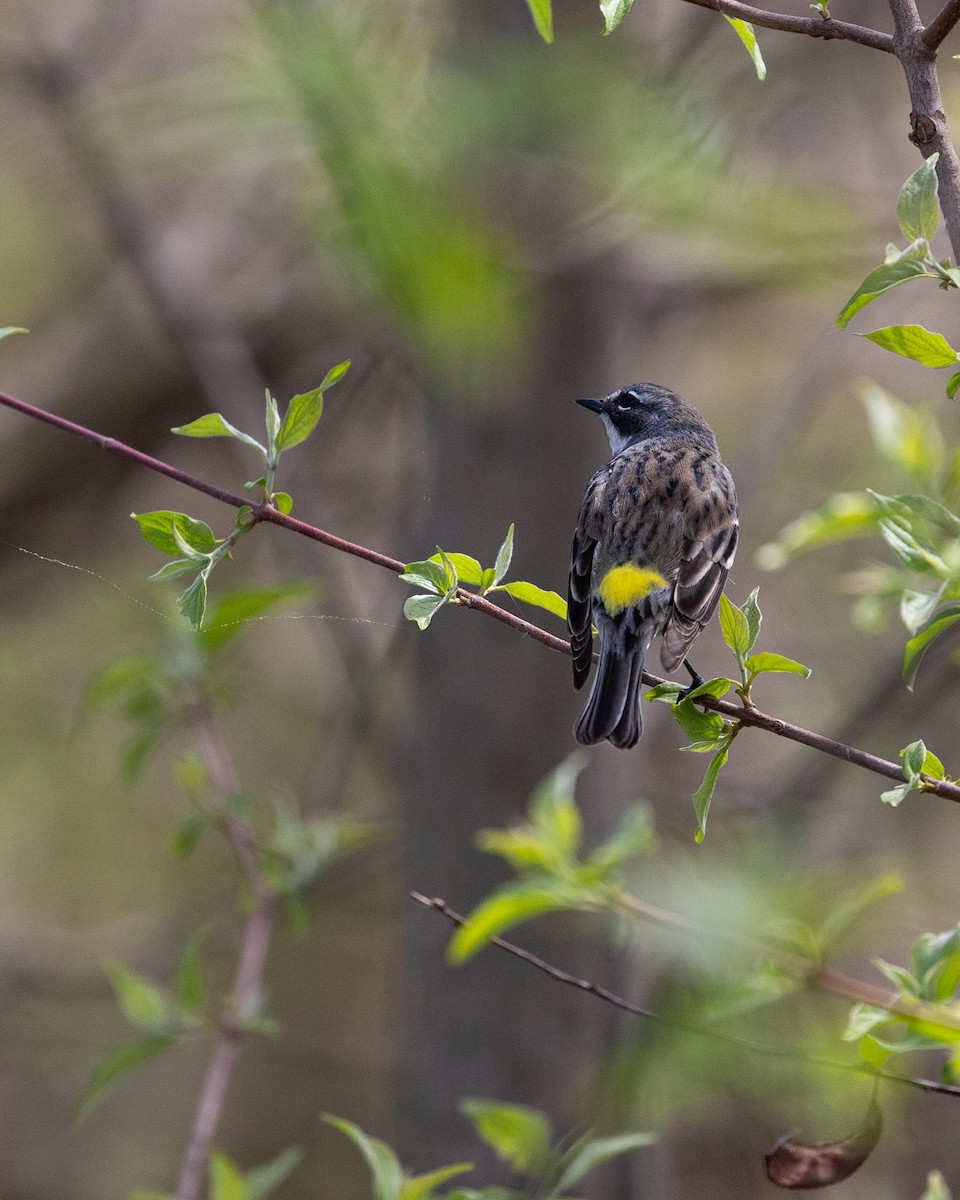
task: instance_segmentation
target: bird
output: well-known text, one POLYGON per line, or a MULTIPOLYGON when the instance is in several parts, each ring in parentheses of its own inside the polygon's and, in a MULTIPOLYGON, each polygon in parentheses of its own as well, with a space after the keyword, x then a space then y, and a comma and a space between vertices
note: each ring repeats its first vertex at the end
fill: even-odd
POLYGON ((627 386, 601 399, 581 398, 576 402, 602 417, 613 456, 590 479, 580 507, 569 570, 567 619, 576 689, 584 687, 593 665, 592 625, 599 633, 599 662, 588 698, 574 731, 577 741, 588 746, 608 741, 620 749, 635 746, 643 729, 638 696, 644 660, 655 635, 662 634, 660 659, 667 674, 684 663, 695 685, 702 680, 686 659, 691 644, 714 615, 735 556, 739 534, 737 498, 733 479, 721 460, 714 433, 695 406, 665 386, 644 383, 627 386))

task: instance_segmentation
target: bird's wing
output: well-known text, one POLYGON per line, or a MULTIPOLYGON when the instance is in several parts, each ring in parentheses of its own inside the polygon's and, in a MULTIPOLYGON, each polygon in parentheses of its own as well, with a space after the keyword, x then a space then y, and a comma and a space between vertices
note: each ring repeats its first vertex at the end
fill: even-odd
POLYGON ((597 545, 596 508, 606 474, 605 467, 595 475, 587 489, 582 502, 574 537, 568 581, 567 625, 570 634, 575 688, 581 688, 589 675, 592 659, 592 572, 594 552, 597 545))
POLYGON ((681 552, 681 559, 673 596, 673 612, 663 636, 661 660, 665 670, 672 671, 682 662, 690 645, 715 612, 736 552, 739 534, 735 491, 729 473, 721 465, 715 477, 712 502, 706 510, 715 515, 713 521, 704 528, 693 528, 685 537, 681 552))

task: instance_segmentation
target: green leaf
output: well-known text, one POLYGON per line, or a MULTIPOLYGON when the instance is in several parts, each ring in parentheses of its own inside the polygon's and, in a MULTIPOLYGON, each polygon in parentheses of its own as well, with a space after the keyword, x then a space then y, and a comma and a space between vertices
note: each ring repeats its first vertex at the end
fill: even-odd
POLYGON ((927 750, 922 740, 917 740, 900 751, 902 767, 905 778, 912 780, 919 777, 927 756, 927 750))
POLYGON ((119 960, 111 959, 106 962, 104 967, 124 1015, 130 1024, 147 1033, 169 1033, 171 1022, 171 1002, 165 992, 143 976, 129 970, 119 960))
POLYGON ((328 389, 338 382, 347 372, 352 364, 350 359, 343 361, 335 366, 328 370, 320 384, 320 390, 324 391, 328 389))
POLYGON ((367 1135, 356 1125, 344 1119, 323 1113, 322 1119, 345 1134, 361 1152, 371 1170, 375 1200, 399 1200, 401 1189, 404 1183, 404 1175, 400 1164, 390 1147, 381 1141, 367 1135))
POLYGON ((488 896, 470 913, 467 924, 459 927, 449 943, 447 958, 453 964, 460 965, 484 948, 492 937, 498 935, 508 928, 536 916, 569 909, 587 907, 585 892, 561 881, 549 879, 535 879, 509 884, 488 896))
POLYGON ((248 1200, 264 1200, 286 1180, 299 1164, 303 1156, 297 1148, 289 1147, 282 1151, 271 1161, 245 1173, 245 1181, 248 1200))
POLYGON ((724 13, 726 19, 734 29, 747 51, 754 65, 758 80, 763 81, 766 76, 766 67, 758 44, 753 26, 749 23, 739 18, 731 17, 724 13))
MULTIPOLYGON (((444 554, 444 558, 452 565, 458 582, 462 582, 472 586, 481 584, 483 573, 480 563, 476 559, 464 554, 454 552, 444 554)), ((429 561, 440 565, 442 570, 443 563, 439 553, 431 557, 429 561)), ((449 585, 446 579, 446 572, 442 571, 443 583, 441 585, 445 591, 449 585)))
POLYGON ((524 603, 545 609, 558 617, 562 620, 566 620, 567 608, 566 602, 557 592, 545 590, 531 583, 524 581, 516 581, 491 587, 489 592, 504 591, 516 599, 524 603))
POLYGON ((960 388, 960 372, 957 373, 952 375, 946 386, 946 393, 949 399, 954 399, 955 398, 958 388, 960 388))
POLYGON ((171 432, 179 435, 199 438, 216 437, 229 437, 242 442, 258 449, 267 458, 267 451, 257 440, 239 430, 231 424, 218 412, 205 415, 186 425, 172 428, 171 432))
POLYGON ((289 449, 305 441, 313 432, 322 414, 323 404, 323 392, 321 386, 304 393, 295 395, 290 402, 280 428, 277 440, 277 452, 289 449))
POLYGON ((427 629, 434 615, 450 599, 447 594, 437 595, 418 594, 408 598, 403 607, 404 616, 409 620, 415 621, 421 630, 427 629))
POLYGON ((793 556, 830 544, 873 532, 877 524, 878 516, 875 504, 867 493, 837 493, 815 512, 805 513, 785 527, 776 540, 761 547, 756 556, 757 565, 766 570, 780 570, 793 556))
POLYGON ((19 333, 25 334, 30 333, 28 329, 21 327, 8 326, 6 327, 0 327, 0 340, 19 333))
POLYGON ((504 540, 498 551, 495 562, 493 584, 499 584, 505 577, 511 563, 513 554, 514 532, 515 525, 511 522, 504 540))
POLYGON ((752 675, 758 675, 764 673, 792 673, 807 678, 811 675, 811 669, 785 656, 769 652, 761 652, 748 657, 745 662, 746 670, 752 675))
POLYGON ((751 647, 751 633, 749 624, 744 613, 728 599, 725 593, 721 593, 720 600, 720 622, 724 639, 727 644, 734 652, 739 662, 742 662, 743 658, 749 651, 751 647))
POLYGON ((695 700, 706 697, 718 699, 724 697, 731 687, 736 686, 734 681, 727 677, 717 677, 706 681, 689 690, 684 698, 686 700, 695 700))
POLYGON ((683 685, 672 681, 664 681, 663 683, 653 686, 644 693, 645 698, 649 700, 658 700, 675 705, 679 696, 684 690, 683 685))
POLYGON ((521 1174, 536 1174, 547 1161, 550 1148, 551 1128, 545 1116, 537 1110, 523 1106, 498 1103, 476 1099, 468 1099, 461 1102, 460 1108, 472 1121, 478 1134, 511 1169, 521 1174))
POLYGON ((939 218, 936 167, 939 157, 939 153, 934 153, 915 170, 904 184, 899 196, 896 209, 898 221, 905 237, 911 241, 922 238, 929 242, 935 235, 939 218))
POLYGON ((165 1034, 151 1034, 127 1043, 115 1049, 95 1067, 76 1100, 71 1116, 72 1123, 78 1124, 85 1120, 102 1098, 109 1087, 125 1074, 156 1057, 174 1044, 174 1038, 165 1034))
POLYGON ((186 514, 164 510, 140 514, 131 513, 132 518, 137 521, 142 536, 151 544, 172 557, 179 558, 183 552, 180 545, 185 544, 195 553, 205 554, 213 551, 220 543, 205 522, 193 519, 186 514))
POLYGON ((536 789, 529 805, 530 819, 535 828, 544 834, 562 858, 576 857, 582 841, 582 820, 574 798, 576 780, 586 764, 586 760, 583 754, 575 752, 560 764, 536 789))
POLYGON ((941 599, 943 592, 942 588, 932 593, 922 592, 906 589, 902 592, 900 602, 900 613, 902 621, 911 634, 915 635, 919 629, 929 621, 941 599))
POLYGON ((697 708, 692 700, 688 698, 673 707, 673 716, 693 745, 699 746, 715 744, 723 734, 726 725, 720 714, 712 711, 704 712, 697 708))
POLYGON ((636 1149, 654 1144, 658 1139, 658 1134, 647 1132, 637 1132, 587 1140, 579 1151, 570 1159, 555 1186, 553 1191, 558 1195, 575 1186, 595 1167, 636 1149))
POLYGON ((316 588, 310 581, 291 580, 277 587, 244 589, 225 594, 209 607, 206 626, 201 635, 201 644, 209 651, 217 650, 240 634, 246 623, 260 619, 266 614, 287 604, 308 599, 314 595, 316 588))
POLYGON ((200 958, 203 942, 207 932, 207 926, 201 926, 188 940, 178 966, 174 995, 177 1003, 185 1012, 201 1016, 206 999, 206 991, 203 979, 200 958))
POLYGON ((191 854, 208 823, 206 818, 198 814, 193 814, 178 825, 170 839, 169 845, 170 853, 177 857, 186 857, 191 854))
POLYGON ((933 1170, 928 1173, 926 1189, 920 1200, 951 1200, 951 1193, 942 1174, 939 1170, 933 1170))
POLYGON ((837 323, 840 328, 845 328, 854 315, 880 295, 909 280, 922 277, 937 278, 923 263, 914 259, 901 259, 895 262, 882 265, 869 273, 856 291, 843 306, 837 318, 837 323))
POLYGON ((945 452, 943 438, 937 421, 928 409, 910 407, 876 384, 871 383, 863 386, 862 395, 873 439, 879 451, 886 459, 927 480, 937 477, 942 470, 945 452))
POLYGON ((209 1192, 210 1200, 249 1200, 245 1181, 241 1172, 223 1152, 216 1150, 211 1150, 208 1160, 208 1166, 210 1182, 209 1192))
POLYGON ((911 782, 906 782, 891 789, 883 792, 880 797, 883 802, 893 807, 897 807, 909 793, 914 790, 914 784, 911 782))
POLYGON ((615 31, 630 10, 633 0, 600 0, 600 9, 605 21, 604 35, 608 35, 615 31))
POLYGON ((758 639, 762 623, 762 616, 758 604, 759 587, 756 587, 750 594, 742 606, 741 610, 747 621, 750 637, 750 644, 748 649, 752 649, 758 639))
POLYGON ((267 432, 268 460, 275 463, 278 452, 277 441, 281 423, 277 402, 268 389, 265 390, 265 423, 267 432))
POLYGON ((925 630, 908 641, 904 651, 902 669, 904 680, 908 689, 912 690, 921 661, 932 643, 948 628, 960 618, 960 602, 942 608, 936 618, 925 630))
POLYGON ((189 620, 195 632, 200 633, 206 605, 207 593, 206 571, 201 571, 193 582, 177 597, 177 608, 182 616, 189 620))
POLYGON ((399 578, 413 586, 421 587, 425 586, 442 594, 447 590, 446 573, 437 555, 428 560, 416 561, 406 564, 399 578))
POLYGON ((455 1176, 471 1171, 473 1167, 473 1163, 459 1163, 440 1168, 411 1178, 406 1181, 400 1191, 398 1200, 433 1200, 437 1186, 455 1176))
POLYGON ((707 818, 719 771, 726 762, 728 757, 731 738, 728 738, 714 756, 708 767, 703 780, 693 798, 694 807, 698 822, 698 826, 695 836, 695 841, 701 843, 704 837, 707 818))
POLYGON ((881 518, 879 525, 881 535, 903 564, 913 571, 946 579, 951 575, 950 569, 928 539, 911 531, 900 523, 887 518, 881 518))
POLYGON ((852 1042, 866 1036, 879 1027, 887 1024, 890 1020, 890 1012, 862 1003, 853 1005, 848 1016, 847 1025, 841 1035, 842 1040, 852 1042))
POLYGON ((618 826, 611 837, 591 852, 584 865, 602 882, 611 870, 632 859, 650 852, 654 844, 654 836, 650 813, 645 805, 634 805, 625 812, 618 826))
POLYGON ((897 354, 933 368, 956 366, 959 356, 942 335, 929 331, 918 325, 898 325, 881 328, 862 335, 879 346, 897 354))
POLYGON ((551 0, 527 0, 527 4, 537 31, 543 40, 548 44, 553 42, 553 27, 552 4, 551 0))
POLYGON ((289 515, 292 510, 293 504, 293 500, 289 493, 279 491, 273 493, 272 501, 275 507, 284 515, 289 515))
POLYGON ((197 572, 197 559, 192 557, 188 559, 176 559, 166 564, 148 577, 148 582, 161 582, 187 574, 197 572))

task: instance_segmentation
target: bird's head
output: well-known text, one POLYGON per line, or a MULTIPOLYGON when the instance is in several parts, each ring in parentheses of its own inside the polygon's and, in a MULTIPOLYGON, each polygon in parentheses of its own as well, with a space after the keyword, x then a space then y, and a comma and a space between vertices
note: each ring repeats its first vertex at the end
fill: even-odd
POLYGON ((576 402, 599 414, 603 420, 613 453, 616 454, 632 443, 663 432, 684 427, 705 428, 705 423, 695 407, 666 387, 650 383, 640 383, 623 388, 601 399, 581 398, 576 402))

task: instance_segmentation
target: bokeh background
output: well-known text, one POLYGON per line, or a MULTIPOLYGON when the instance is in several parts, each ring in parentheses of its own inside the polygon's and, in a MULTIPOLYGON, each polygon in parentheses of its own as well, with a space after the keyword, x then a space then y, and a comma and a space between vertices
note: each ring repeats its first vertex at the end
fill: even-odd
MULTIPOLYGON (((434 0, 225 1, 7 4, 0 29, 0 321, 32 330, 0 346, 2 388, 235 490, 256 472, 242 446, 173 438, 168 430, 212 409, 257 433, 266 386, 284 402, 348 356, 353 369, 329 394, 317 437, 288 456, 282 481, 302 519, 407 561, 443 546, 491 562, 509 524, 516 522, 515 576, 563 592, 570 536, 583 486, 608 452, 601 427, 572 400, 646 378, 676 387, 704 410, 738 483, 744 537, 729 591, 739 604, 760 583, 764 646, 808 663, 813 678, 770 677, 758 699, 765 709, 888 756, 921 734, 950 767, 956 744, 956 673, 945 650, 908 695, 898 681, 903 628, 857 626, 844 573, 885 555, 879 543, 845 546, 764 575, 753 556, 787 521, 841 489, 898 487, 872 449, 858 388, 871 375, 909 402, 930 403, 952 442, 958 425, 939 378, 834 328, 833 315, 894 237, 898 187, 919 161, 907 140, 909 102, 894 58, 858 47, 760 31, 769 73, 763 84, 725 21, 678 0, 644 0, 610 39, 593 5, 557 2, 555 45, 539 41, 522 0, 453 5, 434 0)), ((578 704, 564 658, 466 610, 444 610, 425 634, 401 617, 408 589, 384 571, 272 528, 259 529, 214 577, 213 590, 307 578, 313 597, 247 629, 228 655, 224 728, 250 795, 286 794, 306 812, 342 811, 383 823, 387 836, 309 892, 307 932, 280 926, 267 971, 268 1006, 284 1033, 246 1046, 216 1142, 246 1167, 297 1144, 305 1155, 283 1196, 369 1196, 360 1156, 317 1115, 332 1111, 391 1141, 417 1171, 468 1159, 498 1178, 456 1102, 477 1095, 545 1108, 558 1130, 658 1128, 661 1142, 595 1177, 590 1196, 697 1200, 772 1196, 761 1157, 785 1128, 826 1140, 848 1133, 867 1106, 866 1085, 784 1062, 750 1062, 630 1021, 490 950, 459 971, 444 964, 445 922, 406 899, 413 887, 466 910, 504 877, 501 863, 474 850, 475 831, 516 820, 535 784, 570 752, 578 704)), ((0 414, 0 1191, 8 1200, 91 1200, 173 1188, 210 1045, 189 1044, 122 1081, 79 1129, 69 1127, 70 1107, 94 1064, 128 1035, 101 966, 110 955, 157 979, 167 979, 191 930, 208 921, 206 973, 227 986, 239 935, 237 867, 212 836, 186 861, 167 850, 187 806, 170 773, 171 746, 150 755, 133 783, 122 774, 123 724, 86 704, 91 682, 115 661, 183 647, 172 585, 145 582, 160 563, 127 514, 161 508, 185 509, 225 535, 232 517, 213 502, 4 409, 0 414)), ((691 797, 703 770, 664 707, 652 706, 636 752, 593 751, 578 787, 591 837, 609 832, 627 803, 650 803, 662 854, 635 882, 640 894, 699 919, 752 929, 780 905, 810 917, 881 870, 900 870, 906 888, 868 921, 839 965, 877 983, 873 954, 903 963, 917 933, 954 925, 956 815, 944 801, 914 796, 897 811, 880 804, 881 781, 758 733, 743 733, 720 779, 706 842, 695 848, 691 797)), ((608 942, 597 923, 554 920, 517 935, 556 962, 669 1013, 687 985, 662 938, 608 942)), ((960 1179, 953 1104, 942 1098, 889 1096, 887 1138, 843 1194, 876 1199, 919 1196, 929 1166, 960 1179)), ((744 1026, 757 1040, 789 1038, 841 1055, 842 1003, 801 998, 744 1026)), ((951 332, 943 293, 897 290, 860 329, 901 319, 951 332)), ((716 627, 703 637, 696 664, 705 675, 731 669, 716 627)), ((871 5, 847 0, 844 18, 884 22, 871 5)))

